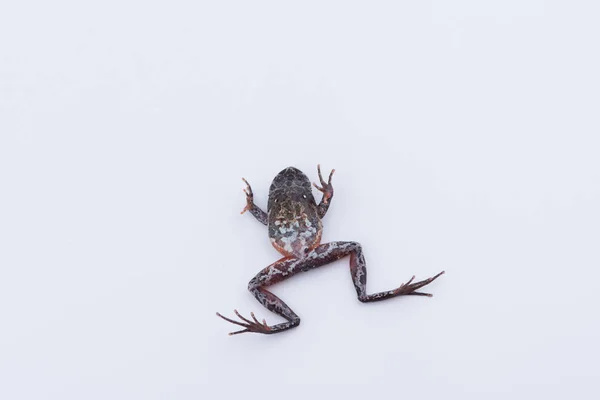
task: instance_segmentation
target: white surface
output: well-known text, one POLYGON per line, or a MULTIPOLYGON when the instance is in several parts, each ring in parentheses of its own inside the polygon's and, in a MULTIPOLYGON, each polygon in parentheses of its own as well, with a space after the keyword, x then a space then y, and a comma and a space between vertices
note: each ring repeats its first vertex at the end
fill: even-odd
POLYGON ((0 6, 0 399, 118 399, 309 398, 530 399, 598 398, 600 218, 600 77, 598 6, 594 1, 506 1, 303 2, 293 6, 274 2, 131 1, 87 2, 14 2, 0 6), (303 318, 300 328, 277 336, 226 336, 234 328, 214 315, 254 311, 272 324, 282 321, 261 307, 246 289, 248 279, 279 256, 268 242, 265 229, 248 215, 238 215, 244 204, 242 175, 252 183, 258 204, 265 207, 270 179, 288 164, 299 167, 315 180, 318 162, 327 170, 335 167, 335 198, 325 221, 324 240, 356 240, 363 244, 368 266, 370 292, 394 288, 414 274, 423 279, 443 269, 448 273, 426 289, 435 297, 396 299, 369 305, 357 302, 345 259, 272 288, 303 318), (342 384, 325 389, 298 389, 298 384, 342 384))

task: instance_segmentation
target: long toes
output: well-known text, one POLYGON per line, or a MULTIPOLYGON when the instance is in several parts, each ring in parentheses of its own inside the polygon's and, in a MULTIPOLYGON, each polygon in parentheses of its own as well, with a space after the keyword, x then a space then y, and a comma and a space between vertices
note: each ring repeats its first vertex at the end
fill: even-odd
POLYGON ((221 318, 229 322, 246 328, 247 327, 246 324, 241 323, 237 321, 230 319, 224 316, 217 312, 216 315, 221 318))
POLYGON ((442 271, 433 277, 415 283, 410 285, 410 288, 414 290, 418 289, 432 282, 440 276, 444 274, 446 272, 442 271))
POLYGON ((254 320, 256 324, 260 324, 260 323, 255 316, 253 312, 251 312, 251 316, 253 320, 254 320))
POLYGON ((411 284, 411 282, 415 279, 415 275, 413 275, 409 281, 401 285, 401 287, 403 287, 411 284))
POLYGON ((249 324, 251 324, 253 323, 249 320, 245 318, 236 310, 234 310, 234 312, 238 317, 239 318, 245 322, 249 324))
POLYGON ((444 272, 446 271, 441 271, 441 272, 434 276, 435 277, 430 278, 431 280, 432 281, 436 279, 440 276, 446 273, 444 272))
MULTIPOLYGON (((322 186, 325 187, 327 184, 324 180, 322 176, 321 170, 320 167, 320 163, 317 167, 318 171, 318 174, 319 180, 322 186)), ((331 181, 331 172, 329 178, 329 184, 331 181)))
POLYGON ((414 295, 421 296, 432 297, 433 295, 428 293, 418 292, 410 292, 412 293, 408 293, 408 295, 414 295))
POLYGON ((243 330, 232 332, 230 332, 229 335, 231 336, 247 332, 251 332, 250 331, 249 329, 245 329, 243 330))
POLYGON ((415 290, 427 285, 432 282, 431 278, 409 285, 410 289, 415 290))
MULTIPOLYGON (((248 192, 246 192, 247 194, 251 196, 252 194, 252 190, 250 185, 246 179, 244 178, 242 178, 242 179, 246 185, 248 192)), ((244 191, 246 191, 245 189, 244 191)))
POLYGON ((419 285, 415 287, 418 288, 428 284, 432 282, 440 276, 444 274, 446 272, 444 271, 441 272, 434 276, 419 282, 418 282, 413 285, 419 285))

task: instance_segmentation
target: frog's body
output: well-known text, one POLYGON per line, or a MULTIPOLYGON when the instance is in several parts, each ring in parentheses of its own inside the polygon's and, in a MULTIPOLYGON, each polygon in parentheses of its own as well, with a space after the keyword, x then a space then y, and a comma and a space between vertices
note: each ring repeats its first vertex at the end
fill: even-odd
POLYGON ((271 184, 267 209, 268 219, 268 232, 272 245, 281 253, 287 256, 302 257, 320 244, 322 229, 322 223, 318 213, 318 208, 312 193, 311 184, 306 175, 296 168, 289 167, 278 174, 271 184))
POLYGON ((241 322, 224 317, 217 312, 218 317, 246 328, 230 334, 253 332, 268 334, 280 332, 298 326, 301 320, 285 303, 265 288, 299 272, 303 272, 329 263, 349 255, 351 273, 358 297, 361 302, 372 302, 403 295, 411 295, 432 296, 428 294, 415 291, 428 284, 444 273, 443 271, 431 278, 413 284, 414 275, 408 282, 393 290, 369 295, 366 292, 366 265, 360 244, 353 242, 333 242, 320 245, 322 233, 322 219, 326 213, 333 195, 331 180, 334 170, 330 173, 328 182, 324 181, 318 166, 318 173, 321 186, 314 186, 324 194, 321 202, 317 205, 312 193, 310 181, 306 175, 294 167, 288 167, 280 172, 274 179, 270 187, 267 214, 254 204, 252 191, 248 182, 246 191, 247 205, 242 212, 249 211, 255 218, 268 227, 269 237, 273 245, 284 257, 261 271, 250 281, 248 288, 262 305, 285 318, 288 322, 269 327, 265 321, 259 322, 251 312, 252 321, 243 317, 234 310, 241 322))

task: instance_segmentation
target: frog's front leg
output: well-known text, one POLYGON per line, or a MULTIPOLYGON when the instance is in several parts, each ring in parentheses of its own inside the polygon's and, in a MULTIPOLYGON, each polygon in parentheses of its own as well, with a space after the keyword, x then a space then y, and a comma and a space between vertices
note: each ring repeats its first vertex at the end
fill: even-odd
POLYGON ((320 218, 323 218, 327 212, 332 198, 334 193, 333 187, 331 183, 332 177, 336 169, 334 169, 330 172, 327 183, 325 182, 321 174, 320 164, 317 165, 318 175, 321 187, 314 183, 315 188, 323 193, 323 196, 318 206, 317 207, 317 211, 320 218))
POLYGON ((247 211, 248 211, 261 223, 266 226, 268 223, 268 217, 267 213, 254 204, 253 197, 253 193, 250 185, 245 178, 241 178, 246 184, 247 188, 243 190, 246 195, 246 199, 247 203, 246 207, 241 211, 241 215, 247 211))

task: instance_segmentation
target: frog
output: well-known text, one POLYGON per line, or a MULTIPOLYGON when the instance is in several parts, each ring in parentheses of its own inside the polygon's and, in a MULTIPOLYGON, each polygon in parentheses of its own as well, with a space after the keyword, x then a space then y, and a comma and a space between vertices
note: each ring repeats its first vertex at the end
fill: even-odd
POLYGON ((335 169, 331 170, 327 182, 322 178, 320 163, 316 168, 320 185, 313 183, 314 187, 323 194, 319 204, 316 203, 309 178, 300 169, 289 166, 277 174, 270 185, 266 213, 255 204, 253 191, 247 180, 242 178, 245 185, 246 205, 241 213, 248 213, 267 228, 270 241, 273 246, 283 257, 263 269, 250 280, 248 289, 260 304, 270 311, 282 317, 286 322, 269 326, 264 318, 260 322, 252 311, 249 318, 242 316, 237 310, 233 311, 239 320, 228 318, 217 312, 216 315, 226 321, 243 328, 228 334, 235 335, 246 333, 275 334, 283 332, 299 326, 301 319, 286 303, 266 288, 302 272, 306 272, 331 263, 348 256, 351 279, 356 291, 358 300, 363 303, 376 302, 402 296, 418 296, 431 297, 433 294, 417 291, 432 282, 446 272, 442 271, 434 276, 414 283, 415 275, 395 289, 371 294, 366 293, 367 269, 362 247, 357 241, 335 241, 321 244, 323 225, 322 221, 330 206, 334 193, 332 179, 335 169))

